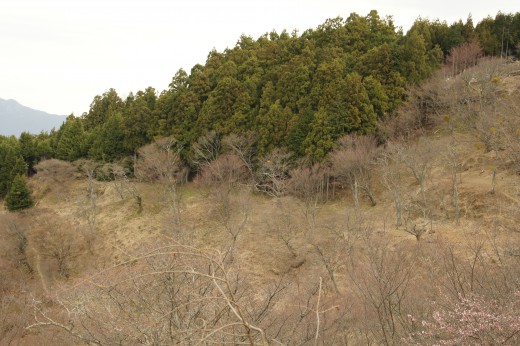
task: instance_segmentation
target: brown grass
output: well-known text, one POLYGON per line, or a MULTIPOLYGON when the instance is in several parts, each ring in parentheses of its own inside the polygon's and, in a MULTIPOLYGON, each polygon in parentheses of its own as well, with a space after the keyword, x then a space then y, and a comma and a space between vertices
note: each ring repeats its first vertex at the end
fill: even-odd
MULTIPOLYGON (((128 192, 122 200, 112 182, 95 182, 96 202, 96 230, 92 247, 89 251, 81 237, 86 226, 87 180, 77 176, 69 165, 56 161, 39 163, 37 175, 30 180, 37 204, 32 211, 15 215, 0 210, 0 235, 8 233, 5 225, 15 223, 26 230, 28 245, 25 255, 35 274, 28 278, 12 270, 18 266, 8 259, 16 255, 14 239, 2 244, 5 249, 0 269, 15 282, 29 281, 28 290, 37 295, 57 291, 68 282, 86 282, 91 274, 129 260, 152 244, 174 242, 205 248, 228 250, 233 237, 228 228, 241 222, 245 207, 249 207, 247 220, 237 236, 232 261, 260 299, 262 290, 278 280, 285 280, 293 285, 274 310, 298 313, 291 302, 298 294, 297 290, 309 290, 323 280, 323 297, 327 303, 348 314, 348 326, 343 322, 341 335, 356 344, 369 340, 380 343, 395 329, 400 336, 410 332, 413 326, 404 319, 399 327, 391 326, 388 319, 378 321, 377 303, 398 304, 403 298, 403 310, 425 319, 434 308, 427 302, 442 299, 439 290, 452 293, 467 290, 500 294, 518 278, 515 269, 520 252, 520 192, 517 172, 505 163, 498 166, 495 193, 491 194, 492 182, 492 166, 496 166, 495 155, 485 152, 471 129, 456 127, 453 133, 442 119, 436 119, 441 125, 404 151, 409 155, 429 148, 435 163, 424 184, 429 211, 427 230, 420 242, 404 228, 423 223, 421 191, 410 170, 403 164, 396 170, 401 174, 405 222, 400 228, 396 226, 391 194, 382 183, 381 165, 372 165, 373 190, 378 203, 373 207, 367 198, 361 197, 359 206, 355 205, 349 192, 340 191, 335 199, 318 203, 315 224, 310 227, 306 202, 293 196, 269 197, 236 183, 226 195, 231 209, 226 224, 222 218, 223 195, 216 192, 215 187, 189 184, 177 188, 178 208, 172 212, 162 184, 129 181, 142 198, 143 210, 139 214, 133 196, 128 192), (70 242, 73 249, 68 277, 61 275, 56 263, 45 254, 46 233, 60 228, 64 233, 55 240, 70 242), (402 296, 386 296, 387 302, 371 301, 367 293, 378 288, 384 280, 409 280, 402 296), (447 148, 454 143, 458 159, 457 189, 461 220, 458 226, 455 221, 450 167, 446 158, 447 148), (458 270, 465 281, 458 286, 451 281, 449 274, 458 270), (450 268, 449 256, 460 262, 450 268), (403 272, 410 271, 410 277, 400 277, 403 272), (477 263, 472 271, 469 263, 477 263), (377 263, 378 255, 385 260, 377 263)), ((520 77, 506 77, 503 87, 511 93, 519 88, 520 77)), ((14 316, 15 307, 8 307, 6 313, 14 316)), ((49 336, 37 333, 30 341, 49 336)), ((17 328, 29 322, 27 315, 17 328)), ((403 339, 397 339, 387 343, 399 344, 403 339)), ((400 294, 400 288, 391 294, 400 294)))

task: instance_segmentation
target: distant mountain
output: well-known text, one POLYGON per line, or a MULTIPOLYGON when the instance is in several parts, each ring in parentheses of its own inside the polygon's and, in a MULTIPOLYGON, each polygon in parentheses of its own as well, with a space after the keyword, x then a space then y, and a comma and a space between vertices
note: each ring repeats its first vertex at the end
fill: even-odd
POLYGON ((43 131, 49 131, 53 128, 58 129, 67 117, 63 116, 51 114, 24 106, 12 99, 6 100, 0 98, 0 135, 14 135, 18 137, 23 131, 35 134, 37 134, 43 131))

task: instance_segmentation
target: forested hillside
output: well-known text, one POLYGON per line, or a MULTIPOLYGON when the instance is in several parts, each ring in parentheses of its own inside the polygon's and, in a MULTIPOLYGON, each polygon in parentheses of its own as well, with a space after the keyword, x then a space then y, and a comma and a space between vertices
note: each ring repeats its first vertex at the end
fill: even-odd
POLYGON ((94 98, 90 110, 79 117, 71 115, 58 131, 0 138, 0 345, 388 345, 516 345, 520 344, 520 64, 517 60, 520 36, 520 13, 488 18, 474 26, 470 19, 450 24, 419 19, 406 34, 395 29, 391 21, 372 12, 365 17, 353 14, 347 20, 336 18, 303 33, 270 33, 256 39, 241 37, 234 48, 209 54, 206 64, 176 73, 168 90, 158 93, 150 87, 122 100, 114 89, 94 98))
MULTIPOLYGON (((47 135, 33 138, 38 145, 51 148, 37 157, 56 158, 71 161, 86 157, 106 161, 113 161, 136 153, 137 149, 159 137, 174 137, 185 161, 189 164, 193 144, 209 133, 216 133, 219 139, 233 133, 253 138, 257 156, 264 156, 276 148, 285 150, 296 157, 305 157, 314 162, 320 161, 335 147, 337 139, 347 133, 376 134, 382 142, 384 135, 379 131, 378 122, 394 115, 397 107, 405 100, 408 88, 419 83, 446 62, 452 66, 451 74, 455 74, 474 63, 480 55, 510 57, 516 56, 520 39, 520 14, 497 14, 495 18, 488 17, 475 26, 471 18, 448 25, 444 22, 418 19, 406 34, 395 28, 391 18, 380 18, 375 10, 364 16, 353 13, 346 19, 339 18, 329 19, 316 28, 300 33, 272 32, 255 39, 245 36, 240 37, 236 46, 223 52, 211 51, 204 66, 196 64, 189 73, 180 69, 172 79, 169 89, 159 92, 150 87, 130 95, 124 101, 113 88, 94 98, 89 111, 79 117, 71 115, 60 129, 47 135)), ((29 166, 32 158, 25 158, 29 166)))

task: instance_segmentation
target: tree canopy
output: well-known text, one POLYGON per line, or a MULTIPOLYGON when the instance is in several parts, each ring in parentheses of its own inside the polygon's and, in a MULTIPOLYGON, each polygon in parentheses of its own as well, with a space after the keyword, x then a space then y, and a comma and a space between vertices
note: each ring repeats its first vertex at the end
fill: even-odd
POLYGON ((137 153, 137 149, 157 138, 173 136, 178 141, 182 157, 187 160, 194 142, 212 131, 220 137, 232 134, 248 134, 254 140, 257 155, 266 155, 275 149, 287 150, 295 157, 307 156, 313 161, 323 160, 334 147, 339 138, 347 134, 376 134, 378 122, 394 115, 398 106, 406 99, 407 88, 428 78, 450 55, 454 48, 470 45, 482 50, 484 54, 506 57, 518 55, 520 39, 520 13, 510 14, 498 13, 495 18, 487 17, 475 25, 471 17, 450 24, 418 18, 406 34, 396 27, 391 17, 380 17, 376 10, 364 16, 352 12, 346 19, 339 17, 329 19, 314 29, 309 29, 300 34, 296 31, 269 32, 255 39, 243 34, 233 47, 221 52, 214 50, 210 52, 204 65, 197 64, 188 72, 181 69, 175 73, 167 90, 159 92, 150 87, 122 99, 114 88, 94 97, 88 112, 79 117, 71 115, 59 130, 38 135, 22 134, 21 139, 0 137, 0 196, 5 196, 14 177, 19 174, 33 174, 33 165, 41 159, 53 157, 70 161, 85 157, 107 161, 112 161, 137 153))

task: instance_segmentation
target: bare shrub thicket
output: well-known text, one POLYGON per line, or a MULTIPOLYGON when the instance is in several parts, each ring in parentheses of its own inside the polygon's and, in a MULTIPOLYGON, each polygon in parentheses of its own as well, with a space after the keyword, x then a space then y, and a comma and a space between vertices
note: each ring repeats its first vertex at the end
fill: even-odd
POLYGON ((380 155, 377 160, 381 173, 381 184, 387 189, 390 194, 395 213, 396 221, 396 227, 402 226, 407 202, 408 204, 408 192, 405 185, 404 169, 405 169, 400 157, 401 146, 390 141, 385 149, 380 155))
POLYGON ((419 227, 423 228, 432 223, 433 219, 433 215, 436 203, 436 197, 435 185, 432 180, 432 168, 436 165, 437 153, 434 148, 423 140, 413 142, 409 142, 395 148, 397 154, 402 163, 407 169, 419 187, 418 191, 413 195, 408 207, 406 218, 408 220, 414 220, 418 216, 422 217, 422 223, 419 227))
POLYGON ((453 49, 454 58, 450 62, 455 63, 457 74, 447 78, 445 71, 438 71, 427 81, 418 86, 412 87, 408 94, 408 102, 399 109, 398 116, 386 119, 380 126, 383 134, 390 140, 409 140, 435 129, 439 130, 447 122, 450 127, 456 126, 460 130, 466 131, 474 126, 476 120, 487 105, 496 105, 497 95, 501 79, 507 75, 507 71, 498 59, 480 59, 473 44, 467 44, 453 49))
MULTIPOLYGON (((494 153, 494 166, 511 167, 517 172, 520 172, 520 122, 518 119, 520 93, 516 92, 510 95, 504 95, 493 109, 486 110, 474 125, 474 129, 476 130, 477 138, 483 144, 486 151, 494 153)), ((495 176, 497 167, 492 170, 495 176)))
POLYGON ((27 322, 26 308, 25 304, 26 300, 25 293, 28 290, 33 288, 30 283, 31 278, 33 275, 33 268, 28 257, 29 256, 27 252, 28 242, 27 234, 30 228, 26 221, 18 214, 0 214, 0 262, 0 306, 0 344, 14 344, 24 335, 24 326, 27 322))
POLYGON ((506 166, 502 164, 509 158, 513 158, 514 163, 516 153, 518 136, 516 132, 519 125, 515 114, 517 106, 510 100, 518 99, 517 94, 508 95, 508 91, 502 89, 508 87, 503 85, 503 81, 507 73, 500 61, 496 59, 483 62, 477 66, 464 72, 462 76, 466 86, 468 109, 472 109, 474 114, 471 126, 475 133, 478 141, 484 146, 485 152, 493 152, 493 162, 489 168, 492 172, 491 187, 491 192, 495 193, 499 168, 506 166), (512 152, 508 149, 507 153, 515 153, 513 156, 503 156, 502 152, 507 148, 513 148, 512 152))
POLYGON ((265 286, 253 285, 233 267, 226 267, 222 253, 172 244, 162 246, 138 256, 128 262, 107 270, 69 288, 58 291, 50 304, 37 299, 33 302, 35 322, 29 325, 29 329, 54 327, 58 331, 85 343, 102 345, 109 344, 246 344, 250 345, 287 344, 333 344, 345 342, 347 327, 344 323, 345 309, 334 301, 321 281, 300 285, 292 284, 283 278, 265 286))
POLYGON ((464 82, 464 100, 465 104, 474 110, 479 114, 484 111, 486 106, 490 106, 492 107, 496 104, 498 87, 502 78, 506 76, 506 72, 503 68, 503 64, 497 59, 490 58, 482 61, 475 67, 466 70, 460 75, 460 79, 464 82))
POLYGON ((470 42, 465 42, 460 46, 452 48, 446 62, 451 69, 451 75, 455 76, 470 67, 476 66, 483 55, 482 49, 477 41, 472 41, 470 42))
POLYGON ((390 239, 386 236, 378 236, 373 229, 368 229, 363 236, 364 248, 363 252, 354 251, 350 258, 350 266, 346 269, 354 285, 361 304, 366 312, 365 316, 359 319, 358 323, 366 335, 377 344, 384 345, 400 345, 402 337, 408 335, 411 329, 407 315, 413 312, 412 299, 414 287, 414 280, 419 271, 418 264, 418 248, 396 249, 391 249, 390 239))
POLYGON ((231 186, 235 186, 243 182, 246 182, 250 175, 247 167, 237 155, 225 153, 221 155, 200 169, 198 179, 205 184, 212 185, 217 185, 226 184, 231 186))
POLYGON ((249 192, 242 189, 233 189, 226 185, 214 187, 211 191, 210 196, 214 206, 212 215, 214 220, 229 234, 230 238, 227 242, 227 246, 226 255, 228 259, 232 260, 237 240, 240 234, 244 232, 248 224, 252 207, 249 192))
POLYGON ((320 203, 325 201, 326 196, 327 176, 326 171, 321 165, 314 165, 310 166, 297 168, 290 171, 290 178, 287 184, 287 189, 288 193, 300 199, 304 204, 304 215, 310 232, 314 232, 316 228, 318 207, 320 203))
MULTIPOLYGON (((161 184, 163 188, 163 200, 170 210, 173 218, 173 224, 174 228, 179 228, 181 224, 182 207, 181 202, 181 196, 178 190, 178 186, 187 182, 188 176, 188 170, 184 165, 180 156, 180 148, 178 142, 172 138, 162 138, 139 149, 137 158, 134 164, 134 173, 135 177, 143 181, 150 182, 157 182, 161 184)), ((140 194, 135 194, 140 198, 136 198, 140 210, 142 207, 142 202, 140 194)))
POLYGON ((78 175, 75 167, 71 163, 55 159, 50 159, 41 161, 34 166, 37 173, 32 179, 35 183, 34 190, 36 195, 44 195, 49 192, 50 192, 60 199, 66 199, 70 198, 70 194, 68 190, 68 186, 67 182, 74 180, 78 175))
MULTIPOLYGON (((449 323, 454 327, 464 327, 465 321, 451 321, 453 311, 466 311, 473 317, 478 311, 471 307, 473 297, 480 297, 508 318, 494 321, 510 322, 513 315, 509 309, 518 288, 518 256, 502 251, 503 247, 491 233, 469 235, 466 248, 456 249, 441 238, 419 243, 394 238, 384 230, 379 231, 368 222, 367 216, 355 214, 345 219, 323 219, 320 228, 325 231, 308 239, 319 262, 305 262, 306 270, 274 276, 267 275, 260 280, 245 273, 239 246, 235 252, 236 261, 229 261, 228 250, 200 249, 165 241, 119 265, 89 277, 55 289, 50 297, 33 300, 34 322, 29 324, 29 330, 50 328, 63 338, 68 334, 73 340, 91 344, 285 344, 316 345, 361 344, 393 345, 441 343, 456 336, 452 331, 441 328, 449 323)), ((291 218, 287 218, 288 227, 299 224, 291 218)), ((302 241, 288 241, 288 249, 302 241)), ((516 333, 509 344, 516 344, 516 333)), ((304 249, 297 247, 295 256, 304 249)), ((507 242, 519 243, 511 237, 507 242)), ((507 332, 489 335, 504 336, 507 332)), ((480 311, 493 312, 485 307, 480 311)), ((242 203, 238 197, 234 202, 242 203)))
POLYGON ((520 174, 520 120, 518 116, 520 113, 520 91, 517 91, 504 99, 499 105, 499 111, 503 116, 503 120, 500 124, 499 129, 502 133, 503 139, 503 146, 505 150, 505 157, 509 162, 513 169, 518 174, 520 174))
POLYGON ((389 139, 395 140, 412 139, 438 126, 445 115, 448 114, 453 102, 453 83, 446 80, 444 74, 440 71, 434 73, 431 78, 420 85, 412 87, 408 94, 408 102, 399 109, 398 116, 387 118, 380 126, 382 133, 389 139))
POLYGON ((248 133, 250 134, 242 135, 231 134, 223 138, 224 149, 229 152, 237 156, 242 162, 245 167, 246 167, 249 174, 249 179, 254 178, 254 172, 255 156, 257 152, 256 147, 257 140, 254 134, 248 133))
POLYGON ((286 193, 289 174, 291 167, 291 161, 292 155, 288 152, 280 149, 276 149, 259 159, 258 166, 255 175, 255 188, 259 191, 263 192, 274 197, 279 197, 286 193))
POLYGON ((372 206, 375 206, 377 202, 372 187, 372 173, 374 160, 377 154, 377 143, 375 138, 370 136, 347 135, 339 140, 339 148, 333 152, 331 158, 333 165, 333 171, 335 175, 350 187, 355 207, 359 206, 360 200, 360 191, 369 199, 372 206))
POLYGON ((140 148, 138 152, 137 158, 134 164, 134 175, 139 179, 143 181, 154 182, 158 182, 167 186, 185 183, 187 180, 187 170, 182 163, 180 155, 180 148, 177 141, 173 138, 161 138, 152 143, 140 148))
POLYGON ((28 260, 27 250, 28 242, 28 235, 30 228, 29 223, 17 214, 8 214, 6 215, 0 215, 0 233, 2 236, 4 248, 1 253, 4 254, 5 258, 14 261, 18 270, 31 274, 33 270, 28 260))
POLYGON ((52 220, 43 220, 33 229, 32 240, 37 244, 36 252, 37 260, 44 262, 51 272, 56 273, 63 278, 68 278, 73 274, 77 273, 82 269, 85 262, 85 254, 87 242, 78 237, 78 229, 64 221, 56 219, 52 220))
POLYGON ((235 186, 242 184, 246 185, 250 184, 253 177, 254 168, 253 165, 254 156, 256 152, 254 138, 232 134, 225 137, 221 140, 216 132, 212 131, 201 137, 192 145, 191 161, 198 171, 198 180, 203 183, 212 186, 224 184, 235 186))
POLYGON ((59 182, 70 181, 76 177, 76 169, 71 163, 64 161, 56 159, 51 159, 47 160, 44 160, 35 165, 39 179, 45 179, 52 180, 55 182, 59 182))
POLYGON ((198 138, 196 142, 192 144, 191 151, 190 160, 191 164, 199 170, 203 169, 205 166, 209 165, 212 161, 216 160, 221 153, 222 148, 220 136, 216 131, 211 131, 206 134, 198 138))

